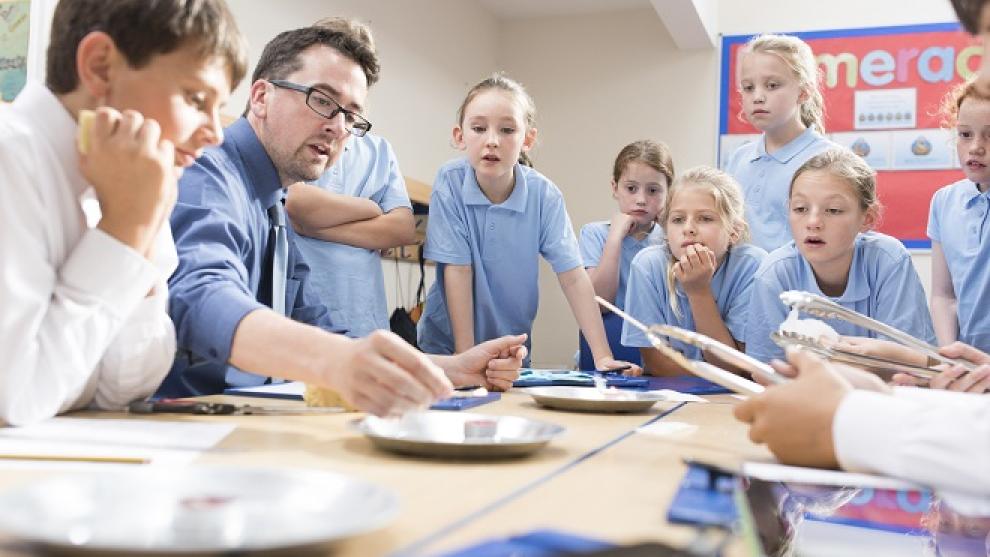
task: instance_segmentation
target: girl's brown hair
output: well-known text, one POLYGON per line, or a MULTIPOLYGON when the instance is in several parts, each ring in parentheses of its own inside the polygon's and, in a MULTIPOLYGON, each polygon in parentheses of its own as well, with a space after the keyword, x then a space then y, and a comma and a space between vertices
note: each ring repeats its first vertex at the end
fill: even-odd
POLYGON ((674 168, 671 154, 667 144, 647 139, 636 141, 625 146, 619 153, 615 161, 613 169, 613 181, 618 183, 622 174, 631 162, 641 162, 664 175, 667 179, 667 187, 674 181, 674 168))
POLYGON ((859 156, 847 149, 842 147, 829 149, 811 158, 803 164, 795 171, 790 184, 789 197, 799 176, 809 171, 824 171, 848 183, 856 194, 862 211, 874 211, 878 217, 882 207, 878 198, 876 184, 876 172, 859 156))

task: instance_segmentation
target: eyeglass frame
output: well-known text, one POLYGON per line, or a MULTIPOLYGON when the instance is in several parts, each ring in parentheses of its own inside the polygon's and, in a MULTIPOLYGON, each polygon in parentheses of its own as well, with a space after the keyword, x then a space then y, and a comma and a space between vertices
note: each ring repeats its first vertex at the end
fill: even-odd
POLYGON ((314 112, 323 117, 329 120, 334 118, 339 114, 344 113, 346 122, 348 114, 355 121, 346 128, 350 134, 360 138, 372 129, 372 123, 359 113, 355 111, 344 108, 335 99, 325 92, 313 86, 305 86, 285 80, 266 80, 274 86, 280 88, 301 92, 306 94, 305 104, 314 112), (328 115, 321 112, 315 108, 310 104, 310 99, 314 92, 315 92, 329 100, 336 107, 328 115), (366 124, 366 128, 356 127, 354 126, 362 123, 366 124))

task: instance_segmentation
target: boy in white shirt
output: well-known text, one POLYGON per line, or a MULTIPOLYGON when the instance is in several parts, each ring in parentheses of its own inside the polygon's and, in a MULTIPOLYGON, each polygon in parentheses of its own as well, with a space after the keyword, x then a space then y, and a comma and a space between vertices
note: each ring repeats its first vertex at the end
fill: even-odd
POLYGON ((47 59, 46 86, 30 82, 10 106, 0 107, 0 262, 0 422, 18 426, 92 404, 100 408, 119 408, 154 391, 173 363, 176 335, 167 311, 167 279, 176 266, 176 254, 167 220, 176 199, 176 178, 204 147, 222 142, 219 112, 246 70, 246 46, 223 0, 190 3, 179 0, 62 0, 55 11, 47 59), (96 111, 91 124, 77 149, 77 124, 81 111, 96 111))

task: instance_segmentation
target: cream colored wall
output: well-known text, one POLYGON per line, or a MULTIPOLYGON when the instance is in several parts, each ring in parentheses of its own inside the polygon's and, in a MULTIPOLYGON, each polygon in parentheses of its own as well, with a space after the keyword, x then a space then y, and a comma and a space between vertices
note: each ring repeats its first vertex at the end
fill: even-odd
MULTIPOLYGON (((537 102, 541 143, 535 154, 536 166, 562 188, 576 229, 588 221, 608 218, 614 206, 607 190, 611 160, 624 143, 647 136, 670 144, 677 169, 714 162, 719 62, 716 49, 690 52, 678 51, 651 8, 607 15, 585 15, 504 23, 500 31, 499 63, 527 85, 537 102)), ((831 0, 827 3, 789 0, 718 0, 719 30, 722 34, 744 34, 765 31, 796 31, 952 21, 955 17, 947 0, 831 0)), ((534 365, 568 365, 575 349, 577 328, 551 271, 544 265, 541 275, 541 306, 534 329, 534 365)), ((930 276, 930 256, 919 252, 913 257, 927 290, 930 276)))

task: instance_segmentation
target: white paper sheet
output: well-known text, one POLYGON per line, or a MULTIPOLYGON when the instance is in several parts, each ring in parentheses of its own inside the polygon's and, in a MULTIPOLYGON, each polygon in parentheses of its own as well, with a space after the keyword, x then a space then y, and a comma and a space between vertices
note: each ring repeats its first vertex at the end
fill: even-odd
MULTIPOLYGON (((99 419, 58 417, 30 426, 0 428, 0 454, 139 458, 148 460, 150 465, 163 465, 172 466, 188 464, 202 452, 214 446, 236 428, 233 424, 156 421, 151 420, 99 419)), ((80 462, 56 462, 0 459, 0 468, 90 469, 101 466, 135 466, 132 464, 80 462)))
POLYGON ((884 489, 923 489, 920 485, 894 478, 869 474, 844 472, 831 470, 791 466, 773 463, 759 462, 745 462, 742 469, 745 475, 769 481, 776 481, 823 485, 879 488, 884 489))

